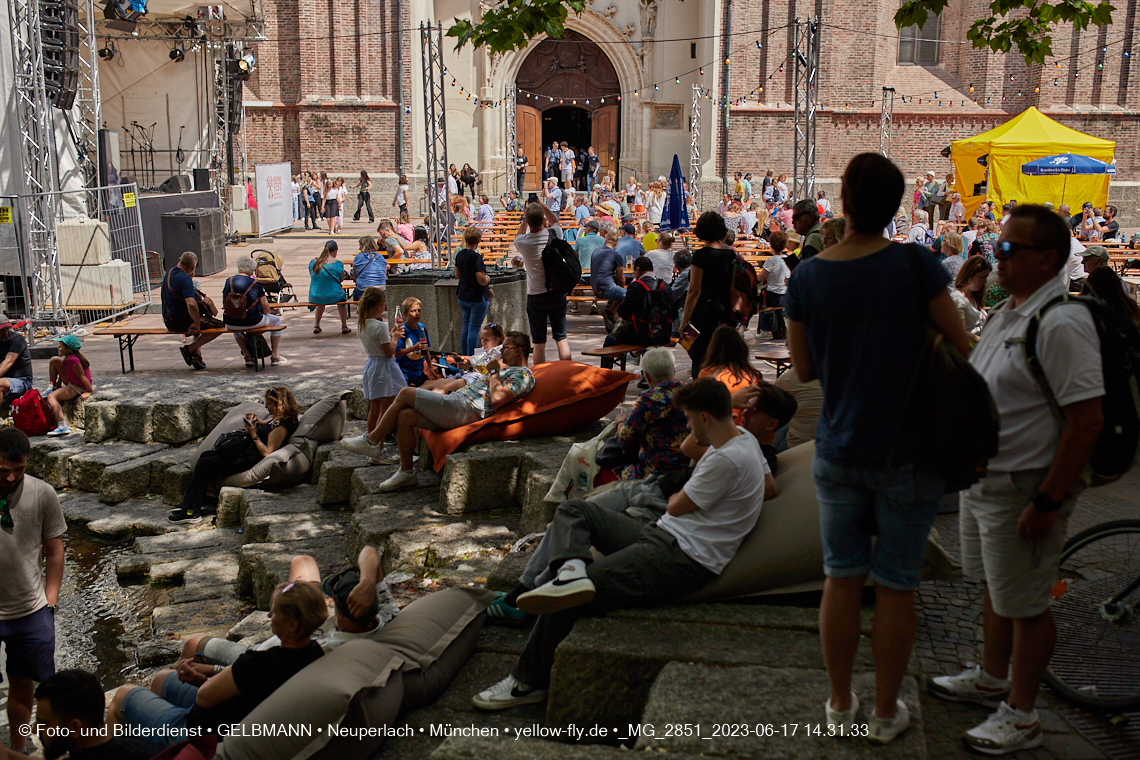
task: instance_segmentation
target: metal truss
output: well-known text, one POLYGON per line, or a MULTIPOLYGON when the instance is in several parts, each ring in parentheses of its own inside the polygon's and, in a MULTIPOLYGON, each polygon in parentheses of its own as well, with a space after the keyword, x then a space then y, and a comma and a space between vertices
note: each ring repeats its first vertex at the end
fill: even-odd
POLYGON ((820 25, 819 17, 810 17, 805 20, 795 19, 795 99, 793 191, 796 199, 814 198, 816 153, 816 113, 818 105, 820 25))
POLYGON ((879 151, 885 157, 890 158, 890 147, 893 119, 893 108, 895 93, 895 88, 882 87, 882 102, 880 120, 880 142, 879 151))
POLYGON ((39 0, 8 0, 14 68, 14 93, 23 172, 26 218, 23 226, 27 233, 27 270, 24 282, 31 282, 30 298, 26 299, 28 316, 34 320, 67 322, 63 304, 56 238, 57 195, 58 181, 52 112, 47 99, 41 33, 39 0))
POLYGON ((162 21, 139 18, 134 33, 128 33, 110 28, 102 18, 97 19, 94 25, 99 38, 124 40, 145 39, 164 41, 200 42, 205 41, 227 43, 243 42, 252 43, 267 41, 266 24, 263 13, 259 11, 258 18, 247 19, 203 22, 194 20, 162 21))
POLYGON ((692 84, 691 116, 691 131, 690 174, 689 185, 697 211, 701 210, 700 199, 701 190, 700 185, 702 168, 701 151, 702 127, 702 103, 704 99, 702 88, 696 84, 692 84))
POLYGON ((226 69, 227 57, 227 43, 222 40, 212 40, 207 43, 205 60, 207 69, 206 75, 210 86, 210 158, 209 167, 212 171, 211 183, 223 213, 223 228, 228 232, 233 229, 231 206, 229 195, 229 180, 226 176, 227 154, 226 150, 229 127, 229 92, 230 84, 226 69))
POLYGON ((517 178, 516 161, 518 140, 517 135, 516 109, 517 91, 516 86, 512 84, 507 91, 505 101, 505 132, 507 140, 506 165, 507 182, 506 186, 508 191, 513 190, 521 194, 521 189, 518 185, 517 178))
MULTIPOLYGON (((85 11, 79 22, 79 32, 81 41, 78 88, 75 104, 79 112, 75 130, 79 161, 84 174, 86 187, 93 188, 100 186, 99 178, 98 131, 101 126, 101 101, 99 77, 99 63, 95 30, 95 0, 86 0, 84 7, 85 11)), ((89 192, 87 199, 88 216, 95 216, 98 206, 98 196, 89 192)))
POLYGON ((442 251, 446 248, 448 263, 452 261, 452 239, 453 225, 450 210, 450 194, 448 184, 448 162, 447 158, 444 83, 445 69, 443 61, 442 23, 434 27, 421 22, 420 27, 424 101, 424 116, 426 147, 428 194, 427 215, 433 268, 442 268, 442 251), (443 194, 436 193, 439 180, 443 180, 443 194))

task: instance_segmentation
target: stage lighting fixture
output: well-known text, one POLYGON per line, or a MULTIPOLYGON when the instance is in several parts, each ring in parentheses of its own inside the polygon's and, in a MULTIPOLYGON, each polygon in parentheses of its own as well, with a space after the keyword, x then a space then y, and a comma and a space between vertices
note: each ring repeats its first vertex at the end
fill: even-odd
POLYGON ((239 60, 238 65, 239 69, 244 73, 249 74, 256 70, 257 62, 256 64, 256 59, 251 53, 247 53, 239 60))
POLYGON ((182 42, 177 42, 172 50, 169 52, 169 56, 172 61, 181 62, 185 60, 185 49, 182 42))
POLYGON ((135 20, 146 13, 146 1, 134 0, 107 0, 104 9, 104 17, 108 28, 129 33, 135 33, 137 25, 135 20))
POLYGON ((114 59, 117 54, 117 50, 112 42, 108 42, 107 46, 101 48, 97 51, 100 59, 110 61, 114 59))

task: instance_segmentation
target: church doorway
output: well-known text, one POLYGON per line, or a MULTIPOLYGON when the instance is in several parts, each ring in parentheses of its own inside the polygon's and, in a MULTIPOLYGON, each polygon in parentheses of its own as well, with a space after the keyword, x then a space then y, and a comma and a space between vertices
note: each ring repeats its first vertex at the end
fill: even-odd
POLYGON ((616 168, 619 160, 620 110, 617 98, 621 89, 613 64, 599 46, 576 32, 568 31, 562 40, 547 39, 534 48, 523 63, 516 78, 517 91, 516 126, 519 142, 530 163, 523 184, 523 190, 532 191, 541 187, 545 151, 554 140, 565 141, 570 147, 584 149, 592 145, 600 159, 600 175, 616 168))

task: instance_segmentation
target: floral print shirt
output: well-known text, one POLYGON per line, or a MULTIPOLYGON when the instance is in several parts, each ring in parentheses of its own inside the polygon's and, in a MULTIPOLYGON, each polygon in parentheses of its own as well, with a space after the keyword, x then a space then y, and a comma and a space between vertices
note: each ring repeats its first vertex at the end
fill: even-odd
MULTIPOLYGON (((534 388, 535 380, 533 373, 526 367, 507 366, 502 368, 499 373, 499 382, 513 393, 515 400, 527 394, 534 388)), ((454 392, 463 395, 475 411, 484 419, 496 411, 489 397, 489 389, 485 378, 476 381, 454 392)))
POLYGON ((618 431, 617 440, 623 452, 630 454, 639 452, 639 463, 624 468, 619 477, 624 480, 640 479, 653 475, 661 476, 685 469, 689 460, 681 453, 680 447, 688 434, 687 420, 683 412, 673 405, 672 395, 682 384, 674 380, 668 380, 655 385, 640 395, 624 425, 618 431))

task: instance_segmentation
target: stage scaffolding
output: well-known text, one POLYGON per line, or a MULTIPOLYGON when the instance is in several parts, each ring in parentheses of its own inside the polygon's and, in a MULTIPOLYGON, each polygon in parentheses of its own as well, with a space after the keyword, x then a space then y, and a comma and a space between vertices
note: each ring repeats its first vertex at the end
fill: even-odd
POLYGON ((453 229, 448 178, 444 85, 445 67, 443 61, 443 34, 442 23, 434 27, 421 22, 420 27, 424 101, 424 116, 427 164, 426 169, 429 198, 427 205, 428 226, 431 248, 432 267, 438 269, 443 266, 442 255, 446 251, 448 265, 452 262, 452 237, 453 229), (443 180, 443 193, 438 193, 438 187, 443 180))

